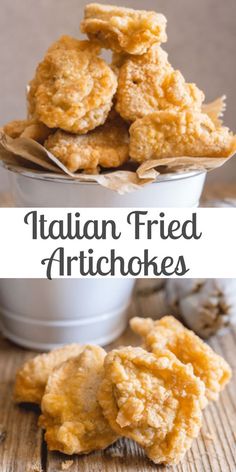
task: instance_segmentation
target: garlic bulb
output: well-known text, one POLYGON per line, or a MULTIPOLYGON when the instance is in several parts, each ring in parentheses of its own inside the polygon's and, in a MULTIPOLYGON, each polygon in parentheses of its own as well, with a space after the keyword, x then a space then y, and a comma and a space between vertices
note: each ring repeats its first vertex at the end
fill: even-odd
POLYGON ((194 331, 203 338, 207 338, 231 324, 236 323, 236 279, 167 279, 165 286, 165 292, 166 302, 169 307, 169 312, 181 317, 188 327, 194 331))

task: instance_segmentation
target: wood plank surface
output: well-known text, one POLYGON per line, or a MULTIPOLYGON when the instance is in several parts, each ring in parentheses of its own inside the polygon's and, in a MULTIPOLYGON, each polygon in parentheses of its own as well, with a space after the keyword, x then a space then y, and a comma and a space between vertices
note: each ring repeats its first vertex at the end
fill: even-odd
MULTIPOLYGON (((165 472, 169 471, 178 472, 236 472, 236 329, 232 327, 228 333, 213 337, 210 342, 213 348, 229 362, 234 372, 233 379, 221 395, 219 402, 210 404, 204 412, 204 420, 202 429, 198 439, 194 441, 193 445, 182 463, 175 467, 167 468, 155 465, 146 458, 141 448, 131 440, 121 439, 104 451, 82 456, 74 456, 70 457, 59 453, 48 453, 40 430, 37 426, 38 413, 36 409, 15 406, 12 401, 12 389, 16 370, 24 360, 36 354, 20 348, 0 337, 0 472, 57 472, 65 470, 72 472, 152 472, 156 471, 165 472)), ((137 344, 138 340, 128 329, 121 338, 107 348, 110 348, 121 344, 137 344)))

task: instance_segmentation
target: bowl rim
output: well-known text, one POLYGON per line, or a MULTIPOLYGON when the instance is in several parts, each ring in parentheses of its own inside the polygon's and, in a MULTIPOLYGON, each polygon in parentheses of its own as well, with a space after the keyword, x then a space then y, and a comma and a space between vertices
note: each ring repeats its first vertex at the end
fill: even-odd
MULTIPOLYGON (((62 184, 85 185, 102 185, 97 182, 92 180, 81 181, 77 179, 73 179, 70 177, 65 175, 45 173, 41 176, 41 171, 35 171, 22 168, 18 168, 9 164, 4 164, 5 169, 12 173, 17 174, 23 177, 35 180, 47 182, 58 183, 62 184)), ((204 175, 208 172, 205 170, 191 170, 193 171, 180 172, 161 174, 158 175, 155 181, 151 182, 153 184, 159 183, 163 183, 169 181, 183 180, 196 177, 199 175, 204 175)))

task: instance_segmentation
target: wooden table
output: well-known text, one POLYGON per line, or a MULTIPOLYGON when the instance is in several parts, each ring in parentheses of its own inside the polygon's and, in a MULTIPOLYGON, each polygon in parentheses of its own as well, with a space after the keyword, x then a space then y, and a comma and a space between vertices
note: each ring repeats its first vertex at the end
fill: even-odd
MULTIPOLYGON (((42 431, 37 427, 38 413, 37 409, 14 406, 12 399, 12 389, 16 369, 27 359, 33 356, 33 352, 27 351, 16 346, 0 337, 0 472, 58 472, 64 470, 71 472, 151 472, 158 471, 165 472, 169 470, 176 472, 236 472, 236 329, 231 328, 230 332, 222 336, 213 337, 210 342, 211 346, 229 362, 234 372, 233 379, 221 395, 219 402, 210 404, 204 412, 204 421, 201 433, 182 463, 172 468, 159 467, 150 462, 144 455, 140 447, 131 441, 122 439, 104 451, 82 456, 69 457, 59 453, 49 453, 43 440, 42 431)), ((137 338, 128 331, 109 348, 121 344, 137 344, 137 338)))

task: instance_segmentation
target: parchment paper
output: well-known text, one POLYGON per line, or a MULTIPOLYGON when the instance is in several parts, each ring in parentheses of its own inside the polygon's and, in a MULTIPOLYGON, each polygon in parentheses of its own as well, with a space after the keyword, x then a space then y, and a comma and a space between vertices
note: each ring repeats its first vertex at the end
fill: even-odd
MULTIPOLYGON (((62 178, 73 179, 80 181, 91 181, 122 194, 133 191, 147 184, 156 180, 159 174, 186 172, 194 170, 201 170, 209 171, 221 166, 231 158, 236 153, 236 137, 229 156, 225 157, 176 157, 163 158, 145 161, 137 168, 134 167, 109 171, 103 171, 98 174, 87 174, 79 172, 73 173, 68 170, 60 161, 40 144, 30 139, 24 138, 19 138, 13 139, 9 137, 0 129, 0 160, 4 166, 12 170, 22 171, 22 169, 32 171, 36 171, 43 177, 48 175, 62 178)), ((216 123, 221 124, 223 113, 225 109, 225 98, 224 96, 209 104, 203 106, 203 111, 208 114, 216 123)))

